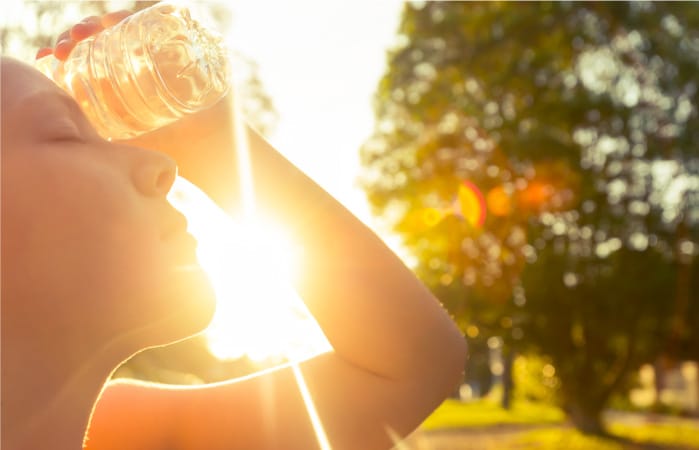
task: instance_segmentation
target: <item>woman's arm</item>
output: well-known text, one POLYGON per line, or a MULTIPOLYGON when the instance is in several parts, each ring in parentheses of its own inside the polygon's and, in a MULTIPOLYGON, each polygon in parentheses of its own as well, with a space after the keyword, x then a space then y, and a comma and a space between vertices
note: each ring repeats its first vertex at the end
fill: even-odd
MULTIPOLYGON (((296 287, 335 350, 301 364, 301 369, 324 425, 333 449, 354 449, 391 448, 388 428, 401 436, 411 431, 453 390, 461 379, 465 355, 465 341, 448 315, 428 291, 374 233, 273 148, 253 130, 247 129, 256 205, 291 232, 293 240, 303 248, 299 279, 296 287)), ((285 368, 250 378, 201 388, 171 391, 178 417, 179 448, 233 448, 248 449, 267 448, 302 449, 313 448, 314 436, 291 369, 285 368)), ((223 102, 200 122, 195 116, 179 124, 179 130, 164 129, 138 141, 142 145, 169 153, 179 160, 182 175, 201 186, 222 205, 239 204, 234 171, 234 143, 227 103, 223 102), (176 136, 189 136, 184 146, 176 136), (197 132, 198 127, 207 127, 205 132, 197 132)))

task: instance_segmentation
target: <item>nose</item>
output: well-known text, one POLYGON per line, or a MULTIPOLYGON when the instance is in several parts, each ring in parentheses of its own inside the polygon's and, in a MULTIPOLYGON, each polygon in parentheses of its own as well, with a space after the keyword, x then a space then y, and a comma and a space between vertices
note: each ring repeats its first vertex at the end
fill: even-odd
POLYGON ((177 171, 177 167, 175 161, 165 154, 156 151, 141 149, 133 149, 138 153, 134 159, 132 169, 132 180, 138 191, 147 196, 162 197, 166 196, 175 181, 177 171))

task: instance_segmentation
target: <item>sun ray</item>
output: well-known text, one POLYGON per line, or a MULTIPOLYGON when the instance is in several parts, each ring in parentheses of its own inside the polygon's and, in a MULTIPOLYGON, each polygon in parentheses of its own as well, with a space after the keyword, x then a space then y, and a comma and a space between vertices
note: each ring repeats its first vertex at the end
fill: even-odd
MULTIPOLYGON (((233 115, 236 150, 238 157, 238 163, 242 197, 244 220, 251 221, 255 213, 255 206, 249 143, 247 137, 247 133, 240 106, 238 101, 233 101, 233 115)), ((332 450, 302 373, 297 363, 292 363, 292 369, 318 442, 321 450, 332 450)), ((233 85, 235 99, 239 99, 240 88, 234 81, 233 85)), ((283 322, 278 323, 282 326, 283 322)))
POLYGON ((299 365, 295 363, 291 365, 295 378, 305 405, 320 448, 320 450, 332 450, 324 428, 304 378, 299 365))
POLYGON ((401 437, 391 426, 385 425, 385 429, 389 438, 394 445, 393 450, 411 450, 410 448, 404 441, 401 437))

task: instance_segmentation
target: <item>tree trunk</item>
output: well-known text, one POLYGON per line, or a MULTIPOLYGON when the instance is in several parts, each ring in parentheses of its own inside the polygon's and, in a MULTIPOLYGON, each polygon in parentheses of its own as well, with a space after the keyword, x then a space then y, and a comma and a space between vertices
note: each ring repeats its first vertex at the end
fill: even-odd
POLYGON ((502 377, 503 393, 501 405, 503 409, 508 410, 511 408, 511 404, 514 382, 512 374, 512 370, 514 358, 514 352, 511 350, 505 350, 503 356, 503 372, 502 377))
POLYGON ((592 402, 582 402, 578 399, 572 399, 570 402, 564 405, 564 409, 573 425, 584 434, 600 436, 607 436, 608 432, 605 428, 601 417, 602 405, 596 405, 592 402))
POLYGON ((661 410, 662 406, 660 399, 662 391, 664 390, 666 382, 666 371, 667 363, 664 356, 662 355, 657 357, 653 365, 654 371, 654 385, 655 395, 653 405, 654 409, 661 410))

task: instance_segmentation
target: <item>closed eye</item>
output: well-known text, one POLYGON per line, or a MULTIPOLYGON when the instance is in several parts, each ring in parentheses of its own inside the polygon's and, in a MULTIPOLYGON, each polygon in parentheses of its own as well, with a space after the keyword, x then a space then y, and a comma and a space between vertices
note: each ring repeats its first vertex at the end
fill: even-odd
POLYGON ((47 94, 44 90, 31 96, 24 101, 24 107, 27 115, 25 119, 31 125, 25 129, 32 130, 39 130, 31 135, 47 142, 86 142, 98 136, 76 102, 70 97, 56 88, 47 94))
POLYGON ((62 119, 49 126, 47 132, 47 139, 53 141, 79 141, 83 142, 84 138, 78 127, 71 120, 66 118, 67 119, 62 119))

